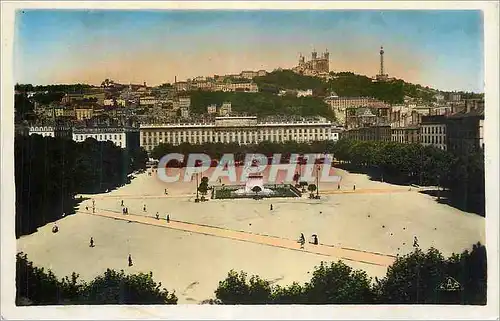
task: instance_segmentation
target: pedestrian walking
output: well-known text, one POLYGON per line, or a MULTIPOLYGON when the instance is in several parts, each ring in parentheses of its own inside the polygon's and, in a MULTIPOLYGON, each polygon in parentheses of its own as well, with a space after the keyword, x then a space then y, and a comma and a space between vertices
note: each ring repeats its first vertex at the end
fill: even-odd
POLYGON ((156 215, 156 219, 159 220, 159 215, 157 211, 156 215))
POLYGON ((146 212, 146 205, 143 206, 143 211, 146 212))
POLYGON ((355 192, 356 188, 356 185, 353 185, 353 189, 355 192))
POLYGON ((89 245, 90 247, 94 247, 94 241, 92 236, 90 239, 90 244, 89 245))
POLYGON ((270 208, 271 212, 273 209, 273 205, 271 203, 270 208))
POLYGON ((303 249, 304 249, 305 239, 304 235, 302 232, 301 235, 299 238, 300 248, 303 249))
POLYGON ((128 265, 130 268, 133 264, 131 255, 129 253, 128 260, 128 265))
POLYGON ((166 218, 166 222, 169 223, 170 221, 169 215, 167 213, 166 218))
POLYGON ((93 209, 93 213, 95 213, 95 207, 93 207, 92 211, 93 209))
POLYGON ((165 195, 169 194, 167 193, 167 189, 165 189, 164 192, 165 195))
POLYGON ((124 204, 124 201, 122 199, 121 201, 121 205, 123 208, 124 204))
POLYGON ((88 211, 89 210, 87 205, 86 207, 86 211, 88 211))
POLYGON ((126 207, 125 210, 125 214, 128 214, 128 207, 126 207))
POLYGON ((418 240, 418 239, 415 235, 414 238, 413 247, 418 248, 419 247, 418 240))
POLYGON ((340 190, 340 184, 338 184, 338 190, 340 190))

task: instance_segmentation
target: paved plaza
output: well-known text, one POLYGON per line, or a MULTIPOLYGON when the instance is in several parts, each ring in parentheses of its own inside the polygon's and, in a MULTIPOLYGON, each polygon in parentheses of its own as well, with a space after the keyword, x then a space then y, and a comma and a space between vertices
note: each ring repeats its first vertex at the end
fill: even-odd
POLYGON ((445 255, 464 250, 476 242, 485 242, 484 218, 437 203, 434 198, 407 187, 372 181, 367 176, 335 170, 342 178, 340 191, 336 183, 320 183, 321 200, 279 198, 258 200, 249 199, 227 200, 213 200, 195 204, 195 182, 164 183, 153 174, 140 174, 128 185, 108 193, 90 196, 80 204, 76 214, 60 219, 57 223, 61 230, 54 235, 50 223, 33 234, 18 239, 18 251, 23 251, 37 265, 52 269, 60 277, 75 271, 85 280, 90 280, 108 268, 121 269, 131 273, 152 271, 155 279, 169 290, 175 290, 180 303, 196 303, 214 296, 214 290, 230 269, 243 270, 284 285, 295 281, 304 282, 309 280, 314 267, 322 261, 335 261, 339 259, 356 269, 363 269, 372 277, 382 277, 397 255, 403 255, 412 251, 414 235, 418 237, 420 248, 436 247, 445 255), (296 240, 302 232, 308 241, 313 233, 318 235, 320 245, 306 244, 302 250, 296 240), (121 204, 122 199, 130 214, 123 216, 121 204), (127 256, 130 252, 135 265, 128 267, 127 256), (91 235, 96 243, 93 249, 88 246, 91 235), (97 210, 92 214, 92 198, 97 210), (165 219, 168 213, 170 220, 168 224, 165 219))

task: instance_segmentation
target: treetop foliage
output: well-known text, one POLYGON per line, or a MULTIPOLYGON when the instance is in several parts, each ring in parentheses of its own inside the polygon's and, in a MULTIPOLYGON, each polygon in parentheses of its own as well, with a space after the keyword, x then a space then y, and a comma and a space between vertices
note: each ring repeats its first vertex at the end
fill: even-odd
POLYGON ((486 286, 487 282, 486 255, 485 247, 480 244, 475 244, 472 252, 466 251, 460 254, 453 254, 450 258, 446 258, 437 250, 432 248, 425 252, 417 248, 411 253, 397 258, 394 264, 388 268, 386 276, 380 280, 376 278, 372 281, 363 270, 355 270, 340 261, 328 263, 324 262, 315 267, 310 281, 302 285, 296 282, 288 286, 276 285, 255 275, 250 277, 244 271, 238 272, 231 270, 215 291, 216 300, 218 304, 401 304, 469 304, 482 305, 486 304, 486 286), (449 279, 453 277, 461 286, 461 290, 455 291, 445 291, 440 286, 449 279))
POLYGON ((17 290, 16 295, 16 305, 26 305, 26 299, 30 301, 28 305, 92 304, 177 304, 177 298, 174 293, 169 293, 165 288, 161 288, 161 283, 154 282, 152 273, 125 274, 123 270, 119 271, 108 269, 101 275, 89 282, 79 281, 79 274, 73 273, 71 277, 67 276, 60 280, 51 272, 35 266, 27 259, 27 255, 19 252, 16 257, 17 266, 16 283, 17 290))

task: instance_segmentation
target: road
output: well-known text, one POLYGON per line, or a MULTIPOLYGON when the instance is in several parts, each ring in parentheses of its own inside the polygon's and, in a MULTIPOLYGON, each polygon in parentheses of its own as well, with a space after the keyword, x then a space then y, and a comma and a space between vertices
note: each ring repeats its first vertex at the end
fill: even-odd
POLYGON ((168 224, 164 218, 156 219, 157 218, 131 214, 125 215, 117 212, 96 208, 96 213, 84 211, 81 213, 143 224, 178 230, 200 234, 259 244, 291 250, 300 251, 338 259, 370 264, 387 267, 391 265, 395 260, 395 256, 341 247, 337 247, 326 244, 305 244, 305 248, 301 249, 298 241, 279 237, 234 230, 213 226, 189 223, 175 220, 171 220, 168 224))

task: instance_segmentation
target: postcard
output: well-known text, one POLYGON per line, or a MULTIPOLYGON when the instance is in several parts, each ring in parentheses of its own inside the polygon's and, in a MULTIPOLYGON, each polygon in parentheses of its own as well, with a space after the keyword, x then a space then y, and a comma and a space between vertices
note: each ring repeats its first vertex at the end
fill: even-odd
POLYGON ((2 318, 171 318, 272 319, 403 318, 498 318, 498 90, 498 3, 486 2, 370 2, 366 3, 294 2, 87 2, 2 2, 2 318))

